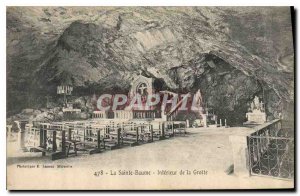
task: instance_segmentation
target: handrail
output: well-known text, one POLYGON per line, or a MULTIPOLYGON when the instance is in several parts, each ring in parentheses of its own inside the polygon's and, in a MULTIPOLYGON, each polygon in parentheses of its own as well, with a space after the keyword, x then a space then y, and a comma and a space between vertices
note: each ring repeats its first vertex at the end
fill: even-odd
POLYGON ((253 133, 251 133, 251 135, 257 132, 270 126, 280 121, 280 119, 277 119, 273 120, 269 122, 267 122, 261 125, 259 125, 253 128, 253 133))
POLYGON ((190 96, 190 93, 187 94, 177 103, 175 107, 171 109, 169 113, 166 115, 169 116, 178 109, 181 103, 190 96))

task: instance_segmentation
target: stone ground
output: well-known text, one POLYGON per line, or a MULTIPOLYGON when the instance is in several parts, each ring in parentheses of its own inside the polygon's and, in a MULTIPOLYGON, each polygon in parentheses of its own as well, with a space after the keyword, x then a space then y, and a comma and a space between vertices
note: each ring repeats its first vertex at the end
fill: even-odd
MULTIPOLYGON (((111 169, 122 170, 148 170, 155 172, 159 169, 174 170, 184 170, 188 169, 192 171, 197 170, 197 171, 206 170, 209 175, 192 176, 178 176, 171 178, 173 176, 156 176, 155 180, 151 177, 152 180, 159 181, 164 179, 169 180, 170 184, 165 182, 163 187, 168 188, 220 188, 224 189, 229 188, 266 188, 293 187, 293 181, 282 180, 266 177, 247 177, 241 178, 233 174, 227 175, 226 170, 233 164, 231 146, 229 139, 229 135, 236 134, 249 130, 249 128, 235 127, 233 128, 219 128, 215 129, 209 128, 191 128, 188 135, 175 137, 170 139, 142 145, 134 147, 126 147, 121 149, 110 151, 106 151, 102 153, 93 155, 81 154, 77 157, 73 156, 66 159, 51 161, 49 157, 41 157, 41 153, 24 153, 8 152, 9 155, 7 159, 8 170, 14 168, 19 164, 64 165, 70 165, 74 168, 83 170, 88 169, 92 171, 104 170, 109 172, 111 169), (183 186, 182 180, 186 181, 190 180, 189 184, 194 187, 183 186), (181 179, 177 181, 174 179, 181 179)), ((154 183, 149 183, 149 187, 160 187, 154 183)), ((108 187, 113 186, 110 184, 102 187, 108 187)), ((99 184, 90 187, 99 187, 99 184)), ((9 150, 13 146, 8 146, 9 150)), ((140 187, 136 185, 133 187, 140 187)))

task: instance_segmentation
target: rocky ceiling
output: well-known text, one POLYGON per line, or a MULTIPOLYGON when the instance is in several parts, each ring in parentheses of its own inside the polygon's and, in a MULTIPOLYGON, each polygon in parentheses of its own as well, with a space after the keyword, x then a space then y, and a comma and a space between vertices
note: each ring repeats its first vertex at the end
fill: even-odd
POLYGON ((193 91, 201 87, 208 102, 217 107, 224 107, 220 113, 231 111, 250 101, 254 95, 266 92, 265 98, 269 108, 269 112, 276 116, 284 107, 284 103, 293 103, 294 91, 294 58, 290 7, 284 7, 106 7, 7 7, 7 83, 8 111, 15 112, 27 107, 35 107, 38 99, 43 100, 43 96, 55 93, 55 86, 62 83, 71 83, 85 95, 95 92, 128 89, 131 79, 142 70, 146 74, 164 81, 167 88, 179 91, 193 91), (212 97, 220 97, 221 92, 224 99, 215 99, 212 97))

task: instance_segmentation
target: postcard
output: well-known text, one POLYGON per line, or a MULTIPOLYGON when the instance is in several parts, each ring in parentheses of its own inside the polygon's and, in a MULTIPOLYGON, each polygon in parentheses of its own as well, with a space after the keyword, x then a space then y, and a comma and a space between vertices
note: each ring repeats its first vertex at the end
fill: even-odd
POLYGON ((7 190, 159 190, 294 189, 295 170, 294 127, 294 73, 295 65, 293 31, 294 7, 109 7, 85 6, 63 7, 8 6, 6 10, 7 108, 6 112, 7 162, 7 190))

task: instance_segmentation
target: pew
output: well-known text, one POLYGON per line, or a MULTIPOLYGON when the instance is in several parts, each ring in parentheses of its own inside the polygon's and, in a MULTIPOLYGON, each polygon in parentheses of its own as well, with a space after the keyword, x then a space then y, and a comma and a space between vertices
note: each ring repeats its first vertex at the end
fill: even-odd
POLYGON ((155 122, 137 124, 137 122, 124 122, 117 124, 110 122, 109 126, 106 122, 70 122, 48 123, 40 123, 40 128, 36 130, 39 134, 40 139, 39 144, 34 151, 41 152, 44 157, 47 153, 51 153, 52 160, 70 157, 68 156, 73 155, 77 156, 79 152, 87 152, 91 154, 103 152, 105 150, 112 150, 120 148, 123 146, 135 146, 146 143, 167 139, 176 135, 180 135, 185 134, 185 127, 182 127, 183 122, 179 121, 170 121, 168 122, 158 122, 158 126, 154 128, 155 122), (50 134, 52 133, 52 147, 48 145, 46 141, 50 134))

